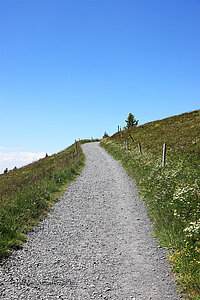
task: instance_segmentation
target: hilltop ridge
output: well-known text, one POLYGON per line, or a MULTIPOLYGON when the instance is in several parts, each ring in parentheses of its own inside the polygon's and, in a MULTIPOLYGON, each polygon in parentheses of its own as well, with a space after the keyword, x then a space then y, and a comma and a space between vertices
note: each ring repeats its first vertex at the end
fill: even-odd
POLYGON ((140 142, 144 148, 149 149, 154 152, 160 151, 164 142, 166 142, 168 151, 174 150, 180 154, 188 154, 200 157, 200 110, 193 111, 177 115, 160 120, 153 121, 124 131, 121 138, 120 132, 115 133, 110 139, 114 139, 119 141, 130 139, 129 134, 131 134, 136 142, 140 142))

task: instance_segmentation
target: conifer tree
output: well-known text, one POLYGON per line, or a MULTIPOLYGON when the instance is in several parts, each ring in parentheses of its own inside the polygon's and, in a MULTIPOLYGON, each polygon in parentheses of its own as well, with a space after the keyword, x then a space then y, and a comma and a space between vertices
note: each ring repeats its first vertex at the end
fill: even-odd
POLYGON ((134 127, 132 126, 137 126, 139 121, 140 120, 136 120, 134 115, 131 113, 129 113, 127 120, 124 121, 127 123, 126 128, 128 129, 134 127))
POLYGON ((109 136, 106 131, 103 136, 103 138, 109 137, 109 136))

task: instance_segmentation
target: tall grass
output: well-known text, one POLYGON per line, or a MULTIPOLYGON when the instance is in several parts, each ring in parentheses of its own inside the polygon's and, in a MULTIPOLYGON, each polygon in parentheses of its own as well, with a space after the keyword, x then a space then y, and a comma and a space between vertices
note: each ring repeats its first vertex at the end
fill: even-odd
POLYGON ((150 123, 131 130, 124 131, 122 138, 119 132, 112 137, 102 140, 101 145, 115 158, 120 160, 130 176, 135 179, 138 185, 141 198, 145 201, 148 208, 149 215, 154 225, 154 234, 159 240, 161 245, 169 247, 169 256, 175 275, 178 280, 180 288, 186 299, 200 299, 200 167, 200 158, 199 153, 200 139, 199 135, 200 129, 200 116, 199 111, 198 111, 150 123), (166 166, 162 168, 162 143, 167 142, 167 155, 166 166), (135 142, 128 140, 132 150, 126 151, 125 142, 131 132, 135 142), (140 155, 137 142, 141 142, 143 155, 140 155), (189 128, 193 128, 192 133, 189 128))
POLYGON ((78 154, 72 157, 72 152, 75 152, 75 146, 73 145, 59 153, 45 158, 16 170, 10 171, 9 173, 0 175, 0 197, 1 201, 0 206, 0 260, 11 252, 11 249, 21 247, 22 243, 26 238, 26 234, 43 216, 55 202, 60 195, 64 192, 70 182, 74 180, 78 174, 80 174, 84 164, 85 158, 81 148, 80 143, 78 143, 78 154))

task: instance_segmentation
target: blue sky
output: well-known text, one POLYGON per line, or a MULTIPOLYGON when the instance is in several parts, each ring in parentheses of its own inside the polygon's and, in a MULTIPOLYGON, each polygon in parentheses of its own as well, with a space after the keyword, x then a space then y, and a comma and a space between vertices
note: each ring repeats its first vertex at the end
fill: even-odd
POLYGON ((140 120, 139 124, 198 109, 200 101, 200 0, 194 0, 33 0, 0 0, 0 7, 0 152, 1 171, 7 166, 12 169, 21 160, 21 164, 28 163, 46 153, 55 153, 67 147, 79 138, 101 137, 106 130, 110 135, 117 131, 117 125, 124 126, 127 115, 130 111, 140 120), (29 160, 25 157, 29 154, 29 160))

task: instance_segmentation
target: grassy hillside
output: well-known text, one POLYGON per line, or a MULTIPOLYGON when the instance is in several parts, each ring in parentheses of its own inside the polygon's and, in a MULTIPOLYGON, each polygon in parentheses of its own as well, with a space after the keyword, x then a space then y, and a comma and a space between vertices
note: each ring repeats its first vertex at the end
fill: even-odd
POLYGON ((181 289, 186 299, 200 299, 200 167, 200 111, 198 110, 193 112, 187 113, 142 125, 125 131, 116 133, 112 137, 102 140, 101 145, 115 158, 120 160, 130 176, 136 180, 139 190, 141 198, 143 198, 148 208, 149 215, 154 225, 154 234, 158 237, 160 244, 169 248, 169 257, 181 289), (162 168, 162 151, 164 141, 167 147, 166 158, 166 165, 162 168), (139 152, 138 143, 141 144, 142 152, 141 156, 139 152), (126 143, 127 139, 129 143, 129 150, 126 149, 126 143))
POLYGON ((85 141, 78 142, 78 154, 71 155, 73 151, 75 154, 75 144, 57 154, 41 159, 36 162, 15 170, 10 171, 9 173, 0 175, 0 255, 0 259, 9 254, 12 248, 18 248, 26 238, 25 233, 36 224, 55 202, 58 198, 65 190, 70 182, 80 173, 83 167, 85 158, 81 148, 80 143, 84 143, 85 141))
POLYGON ((109 139, 123 143, 127 138, 131 141, 129 134, 133 136, 136 143, 140 142, 142 146, 145 150, 149 150, 153 153, 160 153, 162 150, 163 143, 166 142, 168 151, 172 152, 173 154, 184 155, 184 154, 200 158, 200 112, 199 110, 188 113, 186 113, 168 118, 152 122, 124 131, 122 137, 118 132, 109 139))

